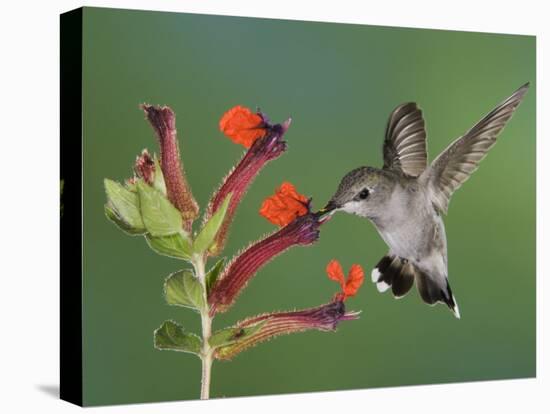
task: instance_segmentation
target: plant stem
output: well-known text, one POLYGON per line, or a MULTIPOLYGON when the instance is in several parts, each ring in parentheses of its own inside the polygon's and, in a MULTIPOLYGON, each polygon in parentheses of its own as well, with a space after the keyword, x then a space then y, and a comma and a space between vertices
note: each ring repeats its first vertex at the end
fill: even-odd
POLYGON ((213 351, 210 346, 209 343, 212 331, 212 318, 209 314, 209 310, 205 276, 205 264, 203 256, 197 256, 193 261, 196 274, 203 288, 203 295, 205 306, 201 311, 202 339, 202 348, 200 357, 202 362, 201 390, 201 394, 200 398, 204 400, 209 399, 211 378, 211 368, 213 360, 213 351))
POLYGON ((201 400, 205 400, 209 399, 210 389, 211 374, 212 358, 212 354, 211 352, 207 355, 202 357, 202 367, 201 390, 201 400))

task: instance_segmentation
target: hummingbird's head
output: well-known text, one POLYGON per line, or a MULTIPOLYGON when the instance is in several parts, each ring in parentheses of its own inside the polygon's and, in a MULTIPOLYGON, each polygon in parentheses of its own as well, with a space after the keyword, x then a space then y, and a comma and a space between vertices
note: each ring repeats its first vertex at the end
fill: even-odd
POLYGON ((322 211, 327 213, 331 212, 342 211, 371 219, 377 218, 384 210, 386 203, 391 195, 392 181, 386 176, 385 171, 370 167, 361 167, 353 170, 344 176, 339 185, 337 190, 326 206, 322 211))

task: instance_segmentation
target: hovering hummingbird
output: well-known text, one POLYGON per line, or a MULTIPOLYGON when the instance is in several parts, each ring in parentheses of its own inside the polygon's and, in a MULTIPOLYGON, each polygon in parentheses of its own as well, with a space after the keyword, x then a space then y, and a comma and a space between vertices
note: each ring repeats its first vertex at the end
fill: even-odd
POLYGON ((469 177, 478 167, 479 162, 484 158, 524 97, 529 87, 528 83, 521 87, 489 113, 462 136, 453 142, 428 166, 426 144, 426 131, 422 112, 415 103, 406 103, 399 106, 391 113, 387 125, 383 147, 384 164, 382 168, 360 167, 353 170, 343 177, 336 192, 322 212, 326 215, 341 211, 370 219, 390 250, 378 263, 372 271, 372 279, 381 293, 391 288, 394 297, 400 298, 408 293, 415 281, 421 298, 428 304, 443 303, 449 307, 456 317, 460 318, 459 308, 448 281, 447 248, 445 229, 441 214, 446 214, 451 196, 469 177))

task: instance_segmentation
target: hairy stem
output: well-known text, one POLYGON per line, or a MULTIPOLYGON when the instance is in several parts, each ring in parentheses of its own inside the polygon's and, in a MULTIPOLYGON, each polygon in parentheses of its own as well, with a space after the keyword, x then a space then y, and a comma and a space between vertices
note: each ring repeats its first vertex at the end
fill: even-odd
POLYGON ((205 400, 209 399, 210 389, 211 373, 211 369, 213 358, 211 351, 207 356, 202 357, 202 366, 201 389, 201 399, 205 400))
POLYGON ((200 398, 204 400, 209 399, 211 378, 211 369, 213 358, 213 351, 210 346, 209 342, 212 331, 212 318, 209 314, 209 309, 207 297, 207 293, 205 275, 205 263, 202 255, 194 258, 193 263, 197 277, 202 286, 205 306, 201 311, 202 339, 202 348, 200 357, 202 362, 201 391, 201 396, 200 398))

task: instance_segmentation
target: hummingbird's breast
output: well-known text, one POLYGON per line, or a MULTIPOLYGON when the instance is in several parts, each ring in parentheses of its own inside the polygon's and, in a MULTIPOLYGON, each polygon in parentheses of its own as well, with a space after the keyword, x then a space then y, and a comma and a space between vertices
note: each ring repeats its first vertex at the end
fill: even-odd
POLYGON ((421 262, 424 258, 439 254, 446 263, 446 242, 444 226, 441 218, 434 210, 427 196, 421 188, 415 187, 397 186, 389 200, 383 215, 372 221, 379 233, 390 249, 393 254, 417 263, 421 262))

